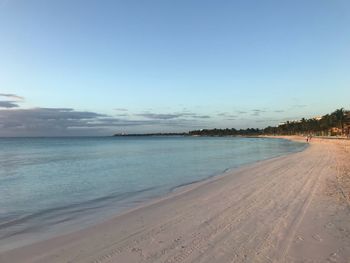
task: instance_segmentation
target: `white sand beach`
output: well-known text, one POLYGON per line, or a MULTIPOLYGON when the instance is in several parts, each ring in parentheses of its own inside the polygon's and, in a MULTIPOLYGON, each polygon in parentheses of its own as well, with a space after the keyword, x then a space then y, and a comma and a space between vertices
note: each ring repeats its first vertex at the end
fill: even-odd
POLYGON ((236 262, 350 262, 350 141, 342 140, 326 140, 314 138, 307 149, 301 152, 256 163, 180 190, 176 193, 120 215, 111 220, 83 230, 19 248, 0 254, 0 263, 41 262, 88 262, 149 263, 164 262, 168 263, 191 262, 206 263, 236 262))

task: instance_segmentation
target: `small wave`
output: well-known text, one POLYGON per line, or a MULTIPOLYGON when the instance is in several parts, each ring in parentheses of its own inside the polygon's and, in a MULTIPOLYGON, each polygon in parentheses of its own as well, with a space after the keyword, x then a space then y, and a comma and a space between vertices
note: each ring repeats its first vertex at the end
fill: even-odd
POLYGON ((64 223, 68 221, 71 221, 79 217, 79 215, 85 213, 89 211, 98 209, 103 207, 107 205, 106 201, 120 201, 133 196, 154 190, 157 187, 149 187, 131 192, 120 193, 116 193, 106 196, 101 197, 78 203, 46 209, 41 210, 35 213, 30 214, 15 218, 11 220, 7 219, 4 223, 3 218, 2 219, 3 223, 0 224, 0 231, 4 233, 0 233, 0 237, 4 238, 23 233, 28 232, 52 225, 64 223))

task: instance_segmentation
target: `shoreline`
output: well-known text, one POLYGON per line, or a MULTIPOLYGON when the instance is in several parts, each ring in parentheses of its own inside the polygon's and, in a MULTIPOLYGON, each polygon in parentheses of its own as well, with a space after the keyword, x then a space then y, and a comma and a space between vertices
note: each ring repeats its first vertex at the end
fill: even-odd
MULTIPOLYGON (((162 262, 166 259, 170 262, 177 254, 191 258, 196 262, 197 257, 191 252, 189 256, 186 248, 191 247, 196 250, 196 245, 190 247, 191 241, 200 242, 193 235, 203 232, 208 232, 208 242, 212 242, 215 246, 222 247, 221 243, 209 233, 212 227, 221 229, 221 225, 228 226, 232 232, 235 228, 235 224, 228 222, 230 216, 222 218, 226 210, 233 206, 239 207, 241 203, 240 215, 234 209, 232 213, 238 217, 251 214, 258 213, 264 222, 264 216, 272 217, 260 210, 259 205, 250 211, 249 207, 254 207, 254 203, 247 200, 258 202, 257 193, 262 194, 262 201, 268 194, 268 188, 262 188, 261 184, 268 184, 271 188, 279 184, 278 178, 288 179, 287 175, 301 177, 297 174, 285 170, 286 175, 282 176, 280 171, 291 162, 296 165, 311 153, 316 154, 313 148, 318 147, 323 143, 312 142, 309 147, 300 152, 285 155, 266 160, 256 162, 192 184, 181 187, 166 195, 121 213, 112 219, 94 226, 65 235, 5 252, 0 254, 0 262, 59 262, 71 260, 78 262, 94 261, 99 262, 115 262, 119 260, 123 262, 140 262, 144 260, 152 262, 162 262), (235 195, 240 201, 231 198, 229 188, 239 192, 235 195), (266 183, 263 176, 268 176, 275 184, 266 183), (189 236, 183 237, 175 242, 180 234, 193 233, 189 236), (150 245, 144 241, 154 240, 163 241, 150 245), (158 250, 167 243, 166 252, 158 250), (218 211, 211 216, 211 208, 218 211), (137 246, 130 248, 130 244, 137 242, 137 246), (209 227, 205 221, 212 222, 213 226, 209 227), (191 223, 195 219, 199 225, 191 223), (219 208, 212 207, 215 203, 219 208), (181 221, 185 226, 178 225, 181 221), (148 235, 142 236, 145 231, 148 235), (188 210, 188 205, 193 209, 188 210)), ((230 243, 235 242, 241 246, 248 243, 241 237, 234 240, 226 239, 230 243)), ((245 253, 251 256, 244 248, 234 253, 238 260, 245 253)), ((277 202, 270 198, 265 198, 268 206, 275 207, 272 203, 277 202)), ((283 251, 291 251, 294 245, 292 241, 283 251)), ((243 218, 235 223, 237 228, 244 222, 243 218)), ((217 255, 218 251, 205 255, 212 257, 217 255)), ((273 257, 287 259, 287 254, 273 257)), ((349 257, 348 250, 342 249, 343 253, 349 257)), ((314 196, 318 189, 313 188, 311 192, 314 196)), ((268 213, 277 214, 273 208, 268 213)), ((201 239, 200 244, 206 243, 206 239, 201 239)), ((275 191, 279 192, 283 190, 276 187, 275 191)), ((264 234, 254 238, 264 238, 264 234)), ((294 220, 299 221, 296 214, 294 220)), ((226 255, 233 255, 228 251, 226 255)), ((257 256, 261 260, 263 256, 257 256)), ((216 262, 228 262, 220 260, 216 262)), ((250 222, 252 219, 245 218, 250 222)), ((305 176, 300 179, 305 180, 305 176)), ((291 165, 290 170, 294 169, 291 165)))
MULTIPOLYGON (((40 242, 52 239, 59 236, 71 234, 103 223, 124 214, 126 214, 136 209, 139 209, 160 201, 164 199, 167 199, 200 186, 201 184, 206 183, 226 175, 240 169, 268 160, 277 158, 302 151, 306 148, 301 146, 300 149, 289 152, 276 154, 275 156, 251 162, 237 166, 230 167, 214 173, 210 174, 206 177, 195 181, 191 181, 173 186, 166 191, 160 194, 155 194, 142 199, 132 204, 125 203, 124 207, 113 207, 111 204, 103 208, 102 207, 90 214, 88 214, 79 219, 71 221, 65 222, 65 218, 68 218, 74 216, 73 211, 61 214, 57 213, 54 215, 47 215, 60 222, 51 226, 45 226, 46 230, 37 229, 36 233, 24 230, 13 233, 9 232, 8 236, 4 235, 6 238, 0 241, 0 254, 10 250, 16 249, 40 242)), ((25 224, 26 217, 15 220, 22 221, 18 224, 25 224)), ((6 224, 14 224, 9 221, 1 225, 4 229, 6 224)), ((86 203, 86 207, 94 207, 94 205, 90 205, 86 203)), ((29 215, 28 218, 33 218, 37 215, 29 215)), ((267 139, 265 138, 254 137, 257 139, 267 139)), ((285 139, 283 138, 272 138, 275 139, 285 139)), ((77 207, 83 204, 77 204, 76 207, 77 207)), ((61 206, 56 209, 61 210, 61 206)), ((93 204, 94 200, 89 202, 93 204)), ((73 205, 71 209, 75 209, 73 205)))

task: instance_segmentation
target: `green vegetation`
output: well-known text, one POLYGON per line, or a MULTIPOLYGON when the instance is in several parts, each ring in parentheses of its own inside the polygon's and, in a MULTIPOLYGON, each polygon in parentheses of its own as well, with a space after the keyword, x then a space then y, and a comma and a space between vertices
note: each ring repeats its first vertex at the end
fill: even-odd
POLYGON ((251 128, 238 130, 234 128, 228 129, 208 129, 194 130, 187 133, 161 133, 139 134, 116 134, 113 136, 248 136, 271 135, 300 135, 329 136, 335 136, 340 135, 349 137, 350 133, 350 111, 346 111, 342 108, 336 110, 330 114, 325 115, 321 117, 308 119, 303 118, 297 121, 288 121, 277 126, 273 127, 270 126, 263 129, 257 129, 251 128))
POLYGON ((245 129, 243 129, 237 130, 233 128, 231 129, 226 128, 228 129, 206 129, 190 131, 189 134, 191 136, 240 136, 253 136, 262 135, 264 130, 251 128, 245 129))
POLYGON ((231 129, 207 129, 191 131, 190 130, 189 135, 196 136, 235 136, 239 135, 244 136, 273 135, 293 135, 310 134, 318 136, 325 136, 344 135, 349 136, 350 132, 350 111, 346 111, 342 108, 336 110, 330 114, 325 115, 319 118, 315 118, 307 119, 303 118, 298 121, 288 121, 279 125, 275 127, 269 127, 262 129, 254 129, 250 128, 237 130, 233 128, 231 129))

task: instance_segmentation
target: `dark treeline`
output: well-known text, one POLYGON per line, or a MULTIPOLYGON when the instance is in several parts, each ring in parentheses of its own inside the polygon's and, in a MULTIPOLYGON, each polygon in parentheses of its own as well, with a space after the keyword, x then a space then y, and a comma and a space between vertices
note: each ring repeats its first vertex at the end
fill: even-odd
POLYGON ((235 136, 239 135, 246 136, 271 135, 287 135, 306 134, 310 134, 318 136, 324 136, 345 135, 349 136, 350 132, 350 112, 345 110, 342 108, 336 110, 330 114, 325 115, 319 118, 303 119, 296 121, 288 121, 277 126, 273 127, 270 126, 263 129, 256 129, 250 128, 237 130, 233 128, 231 129, 206 129, 191 131, 190 130, 189 135, 196 136, 235 136))
POLYGON ((191 131, 190 130, 189 135, 194 136, 239 136, 237 135, 246 136, 255 136, 263 134, 263 130, 259 129, 250 128, 237 130, 233 128, 231 129, 218 129, 214 128, 216 129, 204 129, 191 131))
POLYGON ((188 133, 161 133, 139 134, 116 134, 113 136, 248 136, 271 135, 306 135, 304 134, 319 136, 330 136, 341 135, 350 136, 350 111, 346 111, 342 108, 321 117, 308 119, 303 118, 297 121, 288 121, 277 126, 273 127, 270 126, 263 129, 254 128, 242 129, 228 128, 224 129, 205 129, 189 131, 188 133))

